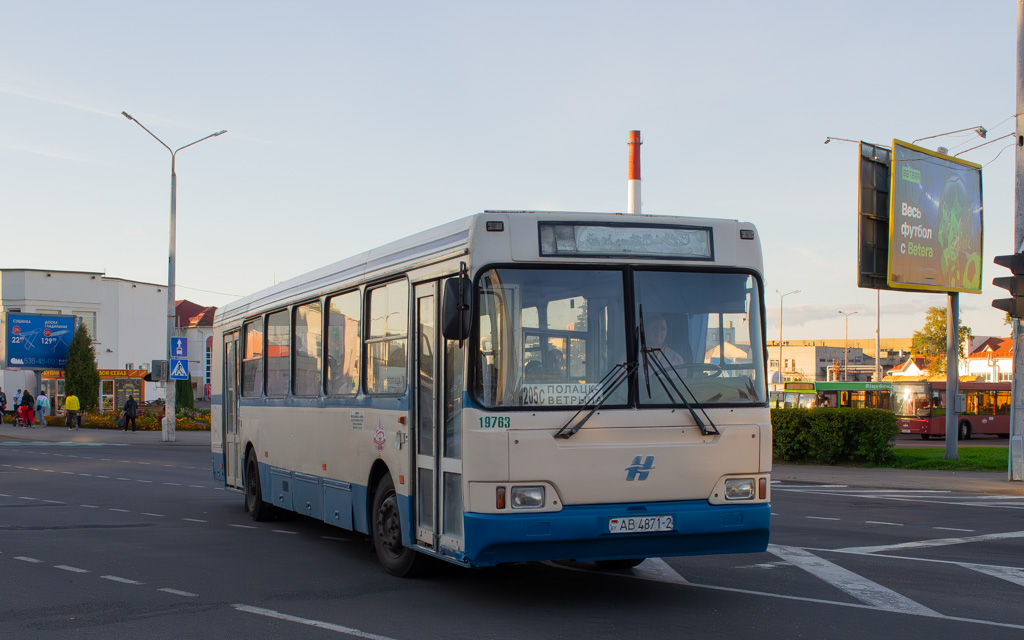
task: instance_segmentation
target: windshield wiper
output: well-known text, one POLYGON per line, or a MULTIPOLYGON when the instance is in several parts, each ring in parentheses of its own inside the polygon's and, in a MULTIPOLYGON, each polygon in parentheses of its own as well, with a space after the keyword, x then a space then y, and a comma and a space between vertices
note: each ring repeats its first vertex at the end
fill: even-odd
POLYGON ((616 364, 601 380, 596 388, 587 397, 577 412, 555 433, 553 437, 567 439, 576 434, 583 426, 605 403, 638 366, 636 361, 616 364), (586 411, 581 419, 577 420, 586 411))
POLYGON ((679 374, 673 367, 661 348, 648 348, 646 341, 642 304, 639 306, 638 345, 643 361, 645 382, 649 400, 651 396, 650 385, 648 375, 649 363, 653 363, 655 376, 671 402, 676 404, 681 403, 689 412, 703 435, 719 435, 720 433, 710 417, 699 403, 695 395, 679 374), (675 383, 677 381, 682 386, 693 400, 692 404, 680 390, 675 383), (693 404, 696 404, 707 421, 707 425, 702 421, 694 409, 693 404), (669 370, 673 373, 677 380, 673 382, 669 370))

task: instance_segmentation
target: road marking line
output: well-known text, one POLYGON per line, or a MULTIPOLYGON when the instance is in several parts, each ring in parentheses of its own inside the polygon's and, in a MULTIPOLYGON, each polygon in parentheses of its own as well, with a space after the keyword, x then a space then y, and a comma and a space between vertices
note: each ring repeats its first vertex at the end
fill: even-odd
POLYGON ((137 480, 137 482, 144 483, 151 483, 154 481, 150 480, 143 480, 139 479, 141 480, 137 480))
POLYGON ((186 521, 200 523, 205 523, 209 521, 199 519, 187 518, 181 518, 181 520, 186 521))
POLYGON ((166 486, 180 486, 182 485, 178 483, 164 482, 163 484, 166 486))
POLYGON ((299 535, 298 532, 284 530, 280 530, 274 529, 276 530, 272 530, 272 532, 291 535, 299 535))
POLYGON ((632 569, 633 573, 641 577, 648 577, 654 580, 678 584, 690 584, 687 580, 673 568, 664 560, 660 558, 648 558, 639 565, 632 569))
POLYGON ((39 501, 39 499, 31 497, 26 497, 22 496, 17 499, 19 499, 33 501, 39 501))
POLYGON ((109 508, 108 510, 117 512, 130 513, 130 511, 124 509, 114 508, 109 508))
POLYGON ((1024 531, 1011 532, 952 538, 945 538, 902 543, 897 544, 861 547, 848 547, 837 551, 865 554, 876 553, 880 551, 890 551, 908 549, 914 549, 947 546, 966 543, 1006 539, 1019 538, 1024 537, 1024 531))
POLYGON ((128 481, 132 480, 130 478, 118 477, 117 476, 116 480, 123 481, 128 481))
POLYGON ((92 477, 92 474, 84 473, 80 473, 77 475, 81 476, 86 477, 92 477))
POLYGON ((948 527, 933 527, 932 529, 949 531, 964 532, 972 533, 977 530, 971 529, 952 528, 948 527))
POLYGON ((129 579, 111 575, 107 575, 105 576, 101 576, 101 578, 121 583, 129 584, 141 585, 145 583, 129 579))
POLYGON ((33 563, 40 563, 43 561, 41 560, 29 557, 19 556, 15 556, 14 559, 26 562, 33 563))
POLYGON ((144 512, 140 512, 140 516, 141 515, 156 517, 165 517, 164 515, 152 513, 144 512))
POLYGON ((169 588, 162 588, 157 590, 159 591, 179 596, 188 597, 198 597, 198 594, 193 593, 169 588))
POLYGON ((879 609, 890 611, 915 613, 921 615, 939 617, 938 613, 892 590, 812 554, 802 548, 777 545, 769 545, 768 551, 799 568, 832 585, 860 601, 879 609))
POLYGON ((882 525, 889 526, 904 526, 903 524, 897 523, 884 522, 876 521, 865 521, 866 524, 882 525))
POLYGON ((1005 580, 1020 586, 1024 586, 1024 570, 1016 568, 984 565, 969 563, 956 563, 961 566, 991 576, 1005 580))
POLYGON ((43 500, 41 501, 53 504, 57 504, 62 505, 67 503, 53 500, 43 500))
POLYGON ((334 536, 321 536, 322 539, 338 541, 347 542, 351 541, 351 539, 347 538, 340 537, 334 536))
POLYGON ((190 488, 206 488, 205 486, 201 485, 186 485, 190 488))
POLYGON ((250 529, 255 529, 258 527, 246 525, 232 524, 228 524, 228 526, 237 528, 250 529))
POLYGON ((839 518, 829 517, 806 516, 807 519, 823 520, 828 521, 837 521, 841 520, 839 518))
POLYGON ((293 616, 281 613, 273 610, 260 608, 239 604, 232 605, 235 609, 243 612, 252 613, 285 621, 294 622, 314 627, 333 631, 371 640, 394 640, 389 637, 366 632, 356 629, 326 622, 293 616))
POLYGON ((83 504, 78 506, 85 508, 98 508, 98 507, 94 505, 83 504))
POLYGON ((101 475, 97 475, 94 477, 100 478, 107 479, 111 478, 109 476, 101 475))
POLYGON ((78 573, 87 573, 90 571, 83 569, 69 566, 65 565, 55 565, 55 568, 67 571, 78 573))

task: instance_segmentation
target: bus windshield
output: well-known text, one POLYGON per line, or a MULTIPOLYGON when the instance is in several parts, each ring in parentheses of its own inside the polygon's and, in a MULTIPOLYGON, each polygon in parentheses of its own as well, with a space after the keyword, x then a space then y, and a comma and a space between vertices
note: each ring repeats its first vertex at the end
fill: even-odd
MULTIPOLYGON (((630 276, 621 269, 497 268, 482 272, 478 289, 475 396, 484 407, 579 407, 597 390, 602 379, 617 364, 638 361, 635 338, 642 311, 648 350, 663 363, 670 376, 679 376, 693 395, 687 392, 686 401, 702 404, 752 404, 765 402, 759 292, 756 279, 749 274, 640 270, 630 276), (634 300, 633 309, 627 308, 626 299, 634 300)), ((639 380, 638 403, 649 406, 676 404, 652 371, 637 373, 632 384, 639 380)), ((605 407, 628 404, 630 387, 621 385, 605 400, 605 407)))
POLYGON ((914 385, 904 384, 893 384, 891 394, 892 412, 898 416, 907 417, 929 417, 932 405, 931 390, 929 383, 923 383, 914 385))

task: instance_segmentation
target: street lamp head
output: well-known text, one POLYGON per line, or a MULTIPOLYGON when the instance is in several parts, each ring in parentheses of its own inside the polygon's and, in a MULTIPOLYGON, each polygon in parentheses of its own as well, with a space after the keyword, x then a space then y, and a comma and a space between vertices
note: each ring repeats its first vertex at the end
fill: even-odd
POLYGON ((134 118, 126 112, 122 110, 121 114, 128 119, 134 121, 134 118))
POLYGON ((214 137, 219 136, 225 133, 227 133, 227 130, 222 130, 213 134, 214 137))

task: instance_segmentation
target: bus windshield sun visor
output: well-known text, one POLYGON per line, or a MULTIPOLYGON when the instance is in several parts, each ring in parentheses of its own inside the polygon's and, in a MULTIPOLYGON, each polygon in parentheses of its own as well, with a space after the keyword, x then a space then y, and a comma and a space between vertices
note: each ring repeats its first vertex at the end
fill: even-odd
POLYGON ((719 431, 702 406, 698 407, 706 420, 707 424, 702 420, 684 394, 680 391, 679 386, 685 389, 695 403, 699 404, 697 398, 686 384, 681 375, 671 363, 661 348, 648 347, 644 326, 643 307, 641 303, 638 310, 639 321, 637 331, 639 335, 638 344, 642 358, 644 379, 648 397, 651 397, 649 370, 653 369, 655 377, 673 404, 682 404, 689 412, 703 435, 719 435, 719 431))
POLYGON ((589 394, 580 408, 554 435, 554 437, 567 439, 576 434, 597 410, 601 408, 617 389, 638 367, 638 362, 617 363, 601 380, 593 392, 589 394))

